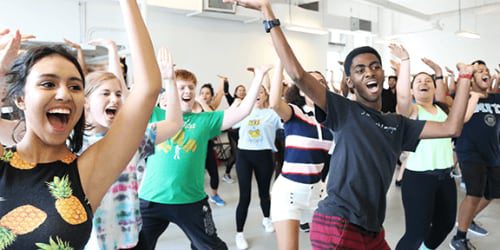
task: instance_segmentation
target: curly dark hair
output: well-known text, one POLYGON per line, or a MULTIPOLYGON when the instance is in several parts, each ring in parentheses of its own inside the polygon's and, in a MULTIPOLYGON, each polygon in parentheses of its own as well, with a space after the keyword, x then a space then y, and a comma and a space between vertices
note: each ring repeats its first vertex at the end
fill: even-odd
MULTIPOLYGON (((72 63, 78 71, 84 85, 85 81, 84 74, 82 69, 76 58, 61 45, 57 45, 55 46, 42 46, 30 48, 16 59, 5 77, 8 88, 7 95, 11 103, 14 104, 17 99, 24 96, 26 81, 31 69, 37 62, 46 57, 56 55, 63 57, 72 63)), ((83 112, 69 137, 69 144, 71 152, 79 152, 82 147, 85 123, 85 118, 83 112)), ((16 138, 14 138, 15 131, 19 128, 21 123, 25 122, 24 112, 17 107, 17 105, 12 105, 14 108, 14 112, 20 117, 20 121, 14 130, 13 137, 14 141, 17 142, 16 138)))

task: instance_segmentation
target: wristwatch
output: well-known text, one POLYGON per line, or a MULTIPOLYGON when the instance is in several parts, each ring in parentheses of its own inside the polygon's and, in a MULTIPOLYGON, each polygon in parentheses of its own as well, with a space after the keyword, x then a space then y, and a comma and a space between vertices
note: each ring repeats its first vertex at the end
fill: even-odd
POLYGON ((274 19, 272 20, 264 20, 263 22, 266 33, 268 33, 270 32, 272 28, 279 26, 280 26, 280 22, 279 19, 274 19))

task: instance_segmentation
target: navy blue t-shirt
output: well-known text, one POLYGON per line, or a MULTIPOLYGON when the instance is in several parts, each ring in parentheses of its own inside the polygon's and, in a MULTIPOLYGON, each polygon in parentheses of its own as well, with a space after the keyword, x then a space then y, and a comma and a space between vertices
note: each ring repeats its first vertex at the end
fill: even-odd
POLYGON ((458 158, 460 162, 469 162, 487 165, 487 166, 500 167, 500 121, 500 94, 490 94, 485 98, 479 99, 476 109, 470 120, 466 123, 465 123, 460 137, 458 137, 456 144, 456 150, 458 158))
POLYGON ((318 121, 323 121, 326 126, 334 131, 336 145, 331 162, 327 185, 328 196, 318 204, 319 213, 331 216, 338 216, 369 231, 376 232, 381 231, 386 209, 386 194, 390 186, 396 163, 402 151, 415 151, 419 141, 419 136, 426 121, 411 120, 396 114, 384 114, 379 111, 367 107, 359 103, 351 101, 336 94, 327 92, 327 117, 317 109, 316 116, 318 121))

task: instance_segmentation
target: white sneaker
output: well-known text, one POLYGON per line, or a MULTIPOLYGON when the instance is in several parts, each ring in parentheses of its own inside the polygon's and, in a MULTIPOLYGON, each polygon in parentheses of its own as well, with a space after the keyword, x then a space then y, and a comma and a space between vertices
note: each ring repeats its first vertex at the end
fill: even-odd
POLYGON ((235 239, 236 245, 238 249, 246 249, 248 248, 248 244, 245 238, 243 233, 241 232, 236 234, 235 239))
POLYGON ((268 217, 264 217, 262 221, 262 225, 264 226, 266 232, 270 233, 274 232, 275 229, 274 228, 272 222, 268 217))

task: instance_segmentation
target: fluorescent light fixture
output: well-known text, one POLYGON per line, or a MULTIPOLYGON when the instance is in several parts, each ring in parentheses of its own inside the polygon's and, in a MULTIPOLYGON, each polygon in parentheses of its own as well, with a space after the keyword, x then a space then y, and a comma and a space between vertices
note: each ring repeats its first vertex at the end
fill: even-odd
POLYGON ((325 35, 329 33, 328 29, 320 28, 306 27, 302 26, 292 25, 287 25, 286 24, 285 29, 291 31, 300 32, 318 35, 325 35))
POLYGON ((455 33, 458 37, 459 36, 466 38, 476 39, 480 39, 480 35, 476 33, 468 31, 462 30, 460 30, 455 33))

